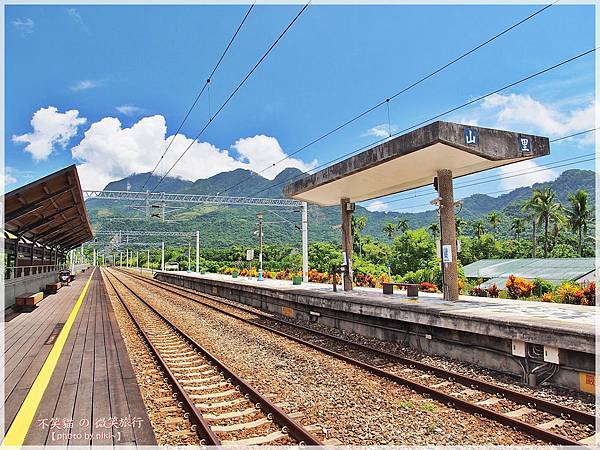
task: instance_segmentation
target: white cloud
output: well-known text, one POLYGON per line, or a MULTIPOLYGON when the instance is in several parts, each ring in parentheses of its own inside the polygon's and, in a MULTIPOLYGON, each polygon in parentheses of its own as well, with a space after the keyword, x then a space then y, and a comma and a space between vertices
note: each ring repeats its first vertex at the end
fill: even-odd
MULTIPOLYGON (((248 167, 255 171, 260 171, 287 157, 276 138, 263 135, 257 135, 253 137, 241 138, 231 147, 236 150, 241 157, 241 161, 246 162, 248 167)), ((295 167, 305 172, 317 166, 316 159, 308 164, 299 159, 292 158, 288 158, 279 165, 270 168, 261 173, 261 176, 272 180, 284 167, 295 167)))
POLYGON ((115 109, 121 113, 129 117, 134 116, 141 114, 145 111, 144 109, 134 105, 128 104, 124 104, 126 105, 117 106, 115 109))
POLYGON ((87 119, 79 116, 79 110, 70 110, 63 113, 58 112, 57 108, 50 106, 47 108, 42 108, 35 112, 30 122, 33 132, 20 135, 12 135, 12 141, 16 143, 28 143, 24 150, 30 153, 35 161, 39 161, 47 159, 52 152, 56 145, 65 148, 71 138, 76 135, 79 126, 85 124, 87 119))
POLYGON ((503 189, 515 189, 522 186, 530 186, 536 183, 540 183, 553 180, 558 177, 559 173, 552 169, 544 170, 537 170, 541 168, 533 160, 526 160, 524 161, 501 167, 500 170, 500 175, 507 178, 501 179, 501 185, 503 189))
POLYGON ((69 88, 73 91, 76 92, 93 88, 97 87, 101 85, 101 83, 95 81, 89 80, 81 80, 79 81, 78 81, 69 88))
POLYGON ((7 166, 4 172, 0 172, 0 176, 2 176, 2 180, 1 185, 3 188, 3 192, 6 192, 6 188, 11 185, 16 183, 17 182, 17 178, 13 175, 13 171, 11 167, 7 166))
POLYGON ((24 35, 28 35, 33 33, 35 25, 35 23, 32 19, 28 18, 22 19, 18 18, 14 20, 11 23, 14 27, 24 35))
POLYGON ((385 212, 390 210, 390 209, 389 205, 384 203, 383 201, 377 200, 366 206, 366 209, 372 212, 385 212))
MULTIPOLYGON (((72 148, 72 157, 79 162, 78 169, 83 187, 87 189, 102 189, 107 183, 127 176, 132 173, 151 172, 173 136, 166 136, 167 127, 163 116, 157 115, 142 118, 129 128, 123 128, 119 118, 106 117, 91 125, 78 145, 72 148)), ((286 156, 275 138, 262 135, 239 139, 232 147, 242 156, 236 159, 228 150, 220 149, 208 142, 196 142, 182 134, 176 137, 156 173, 162 176, 191 143, 190 149, 169 174, 190 180, 209 177, 221 172, 242 168, 257 171, 286 156)), ((297 167, 304 171, 316 166, 316 161, 306 164, 300 160, 292 158, 262 174, 271 178, 286 167, 297 167)))
MULTIPOLYGON (((474 123, 489 127, 541 134, 552 138, 560 137, 593 128, 595 119, 594 114, 595 110, 594 103, 589 101, 582 103, 575 104, 563 101, 559 104, 545 103, 528 95, 512 94, 495 94, 485 99, 477 109, 458 120, 464 123, 474 123), (567 110, 565 106, 571 107, 567 110)), ((589 144, 590 136, 586 136, 576 139, 583 144, 589 144)))
MULTIPOLYGON (((381 124, 371 128, 364 133, 363 136, 373 136, 379 138, 385 138, 390 136, 390 128, 388 124, 381 124)), ((397 130, 397 126, 393 125, 391 127, 391 134, 395 133, 397 130)))
POLYGON ((88 29, 79 12, 74 8, 66 8, 66 12, 69 17, 82 28, 84 32, 89 33, 89 29, 88 29))

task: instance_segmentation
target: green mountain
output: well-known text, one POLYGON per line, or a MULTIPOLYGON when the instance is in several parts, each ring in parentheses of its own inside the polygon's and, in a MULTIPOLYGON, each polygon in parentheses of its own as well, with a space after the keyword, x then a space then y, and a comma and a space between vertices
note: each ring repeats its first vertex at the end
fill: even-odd
MULTIPOLYGON (((200 205, 175 210, 167 214, 168 222, 163 223, 160 219, 145 219, 143 211, 134 209, 131 205, 124 202, 89 200, 87 206, 93 227, 97 230, 126 230, 185 231, 200 230, 203 246, 221 248, 236 244, 248 245, 255 243, 256 213, 262 210, 265 215, 265 240, 271 243, 300 244, 300 211, 273 207, 265 208, 242 206, 226 206, 200 205)), ((537 188, 551 187, 556 193, 558 200, 567 205, 567 195, 578 189, 585 189, 590 194, 590 205, 595 203, 595 171, 572 169, 564 172, 555 180, 543 183, 537 183, 530 187, 522 187, 497 197, 477 194, 464 198, 460 216, 467 221, 482 219, 487 225, 486 214, 496 210, 500 215, 503 221, 496 232, 501 236, 510 236, 510 223, 513 217, 524 216, 520 210, 521 203, 537 188)), ((284 183, 303 174, 297 169, 289 168, 283 171, 273 180, 269 180, 253 172, 241 169, 220 173, 211 177, 193 182, 169 177, 165 178, 158 190, 162 192, 238 196, 250 196, 259 191, 263 191, 257 196, 273 198, 281 197, 284 183)), ((367 216, 367 225, 364 232, 379 239, 386 239, 381 231, 386 222, 397 222, 399 218, 406 219, 411 228, 424 227, 438 220, 435 210, 415 213, 372 212, 358 205, 355 215, 367 216)), ((309 206, 309 241, 340 241, 339 221, 339 208, 309 206)), ((139 191, 148 177, 147 173, 134 175, 108 184, 104 190, 124 190, 139 191)), ((151 188, 158 182, 159 178, 153 176, 147 185, 151 188)), ((157 240, 149 238, 144 242, 157 240)))

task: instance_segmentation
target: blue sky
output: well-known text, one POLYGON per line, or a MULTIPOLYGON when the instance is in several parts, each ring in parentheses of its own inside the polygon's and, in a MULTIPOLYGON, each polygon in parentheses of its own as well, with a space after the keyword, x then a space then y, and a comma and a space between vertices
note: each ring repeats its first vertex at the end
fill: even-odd
MULTIPOLYGON (((78 163, 84 188, 101 188, 109 181, 152 169, 165 147, 166 135, 171 137, 244 14, 248 6, 5 6, 5 155, 7 190, 68 165, 78 163)), ((310 6, 172 173, 192 180, 239 167, 261 170, 370 106, 387 97, 541 7, 537 5, 501 6, 310 6)), ((556 5, 390 103, 392 131, 401 129, 551 65, 594 47, 594 11, 592 5, 556 5)), ((452 120, 558 137, 593 127, 594 63, 593 54, 444 118, 452 120)), ((211 83, 210 108, 213 113, 301 7, 297 5, 272 6, 256 5, 211 83)), ((374 141, 387 123, 387 109, 381 108, 265 173, 271 179, 288 164, 306 170, 374 141)), ((574 167, 593 169, 592 161, 457 190, 458 199, 474 192, 494 192, 557 177, 560 171, 574 167)), ((170 165, 202 127, 209 115, 208 95, 204 95, 159 169, 159 173, 170 165)), ((554 144, 551 156, 535 161, 539 165, 594 152, 592 135, 554 144)), ((409 212, 422 209, 428 197, 388 205, 368 202, 375 209, 406 207, 409 212)), ((524 167, 506 167, 460 180, 478 180, 520 170, 535 169, 532 163, 524 167)))

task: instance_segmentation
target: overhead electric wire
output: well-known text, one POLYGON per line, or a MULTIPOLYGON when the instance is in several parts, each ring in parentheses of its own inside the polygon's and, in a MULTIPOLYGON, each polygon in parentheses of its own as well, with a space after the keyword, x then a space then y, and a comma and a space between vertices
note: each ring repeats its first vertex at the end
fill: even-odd
MULTIPOLYGON (((422 83, 490 43, 522 24, 533 18, 558 2, 557 0, 552 3, 547 5, 522 19, 483 42, 457 57, 439 67, 430 73, 405 87, 391 96, 370 107, 329 131, 325 133, 303 146, 261 170, 255 173, 259 175, 306 149, 352 123, 387 103, 388 107, 388 124, 389 122, 389 102, 397 97, 422 83)), ((232 189, 249 180, 254 174, 252 174, 226 189, 219 194, 223 194, 232 189)), ((392 135, 391 130, 391 126, 389 123, 389 134, 392 135)))
POLYGON ((203 133, 231 100, 234 96, 271 52, 277 44, 289 30, 311 3, 312 0, 303 6, 301 10, 300 10, 263 55, 231 93, 225 101, 215 113, 208 121, 201 130, 169 169, 162 177, 152 191, 153 193, 156 189, 168 175, 203 133))
MULTIPOLYGON (((393 134, 389 137, 383 138, 340 156, 332 160, 326 162, 312 169, 312 171, 325 167, 337 161, 351 156, 365 149, 373 146, 413 129, 451 113, 471 105, 484 99, 529 80, 583 57, 596 51, 598 49, 594 48, 567 59, 513 82, 464 103, 405 128, 393 134)), ((305 176, 305 173, 280 182, 267 188, 270 189, 277 186, 305 176)), ((252 197, 268 189, 263 189, 252 194, 252 197)))
POLYGON ((213 77, 231 46, 244 24, 250 13, 256 4, 254 2, 248 9, 242 20, 239 24, 235 32, 230 39, 228 44, 221 55, 194 101, 188 110, 178 128, 165 149, 158 161, 141 188, 143 190, 162 161, 176 138, 179 134, 183 126, 202 95, 208 86, 208 88, 213 77))

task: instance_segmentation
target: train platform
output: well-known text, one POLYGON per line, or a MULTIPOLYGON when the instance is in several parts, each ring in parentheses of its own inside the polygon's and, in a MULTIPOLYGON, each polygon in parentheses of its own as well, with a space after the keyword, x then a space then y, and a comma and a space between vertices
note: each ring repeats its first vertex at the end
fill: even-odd
POLYGON ((156 445, 156 441, 118 325, 99 270, 88 269, 67 286, 42 300, 32 312, 5 314, 5 340, 4 445, 156 445))
POLYGON ((157 272, 156 278, 272 311, 284 315, 315 321, 338 328, 381 339, 403 342, 420 349, 479 364, 492 369, 520 375, 525 370, 519 358, 527 359, 533 353, 539 356, 540 351, 556 352, 558 356, 544 356, 549 363, 557 360, 562 369, 554 376, 558 384, 587 391, 593 390, 595 366, 595 323, 598 317, 597 308, 575 305, 461 296, 459 302, 444 301, 439 294, 420 293, 417 298, 405 296, 400 290, 392 295, 384 295, 381 289, 357 288, 349 292, 332 292, 332 285, 311 283, 294 286, 291 281, 266 279, 262 281, 240 277, 235 279, 228 275, 181 272, 157 272))

